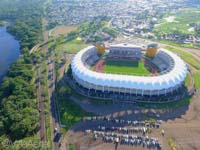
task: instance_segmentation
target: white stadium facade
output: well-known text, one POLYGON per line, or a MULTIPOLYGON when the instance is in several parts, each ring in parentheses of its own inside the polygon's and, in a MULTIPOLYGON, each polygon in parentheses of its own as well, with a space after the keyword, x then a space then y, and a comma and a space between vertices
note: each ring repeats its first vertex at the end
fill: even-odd
MULTIPOLYGON (((92 64, 94 64, 99 58, 97 51, 95 46, 89 46, 76 54, 73 59, 71 63, 72 74, 73 78, 77 84, 81 86, 85 89, 97 91, 106 92, 121 93, 138 95, 143 96, 154 96, 165 95, 172 92, 177 90, 183 86, 186 77, 188 72, 187 66, 185 62, 181 58, 175 54, 169 51, 160 48, 155 57, 150 61, 154 64, 160 69, 159 75, 151 76, 135 76, 131 75, 109 74, 101 72, 96 72, 90 69, 92 64)), ((119 56, 126 54, 136 54, 136 57, 141 57, 141 54, 142 48, 138 46, 130 44, 119 44, 115 45, 111 45, 107 51, 107 55, 116 54, 114 51, 117 49, 119 51, 121 50, 122 53, 119 53, 119 56)))

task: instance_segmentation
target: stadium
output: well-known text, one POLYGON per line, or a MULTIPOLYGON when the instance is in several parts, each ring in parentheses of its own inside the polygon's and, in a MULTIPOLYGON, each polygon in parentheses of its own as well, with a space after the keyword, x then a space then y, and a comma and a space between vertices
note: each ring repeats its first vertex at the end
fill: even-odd
POLYGON ((90 96, 94 95, 101 98, 116 99, 122 99, 131 100, 136 97, 146 97, 165 96, 168 94, 172 94, 180 90, 184 86, 184 82, 188 72, 187 65, 180 57, 173 53, 164 49, 157 47, 159 46, 155 43, 150 44, 145 47, 143 47, 136 45, 124 43, 120 44, 111 45, 106 49, 101 47, 95 46, 90 46, 82 50, 75 55, 71 63, 72 76, 77 86, 76 89, 82 89, 82 94, 90 96))

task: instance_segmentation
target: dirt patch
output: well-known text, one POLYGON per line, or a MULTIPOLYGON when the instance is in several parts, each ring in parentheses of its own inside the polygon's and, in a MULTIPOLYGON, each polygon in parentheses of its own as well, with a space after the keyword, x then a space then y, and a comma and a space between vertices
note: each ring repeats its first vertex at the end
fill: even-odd
POLYGON ((106 60, 102 59, 100 60, 96 63, 94 67, 94 71, 99 72, 104 72, 105 61, 106 60))
POLYGON ((66 54, 68 55, 63 55, 63 57, 61 58, 63 62, 63 63, 60 64, 59 68, 58 72, 59 70, 59 74, 58 78, 59 80, 63 78, 61 77, 63 77, 66 70, 66 68, 70 63, 74 55, 72 54, 66 54))
MULTIPOLYGON (((128 129, 133 128, 137 129, 142 127, 134 127, 126 124, 116 123, 112 121, 96 121, 92 120, 94 121, 84 121, 80 122, 73 127, 68 133, 68 136, 65 137, 65 142, 68 143, 73 143, 76 147, 77 149, 92 150, 96 149, 103 150, 114 150, 116 145, 115 144, 114 142, 106 143, 101 137, 101 136, 96 139, 98 140, 94 140, 94 136, 91 134, 87 134, 86 135, 85 130, 91 129, 94 130, 98 128, 99 124, 100 126, 113 127, 120 127, 124 128, 124 127, 128 129)), ((157 137, 160 144, 162 144, 162 139, 163 137, 160 132, 161 128, 149 128, 149 132, 144 135, 144 137, 157 137)), ((124 145, 123 143, 119 143, 117 147, 118 150, 128 150, 130 149, 145 150, 149 149, 145 146, 144 148, 142 145, 124 145)), ((113 131, 112 133, 120 136, 125 136, 129 135, 130 136, 136 135, 142 137, 143 135, 143 133, 120 133, 117 131, 113 131)), ((61 149, 65 149, 63 144, 61 148, 61 149)), ((105 133, 112 134, 110 133, 112 132, 103 132, 105 133)))
MULTIPOLYGON (((193 97, 191 103, 192 104, 173 109, 160 110, 154 109, 143 109, 136 106, 128 104, 100 105, 93 105, 89 102, 85 102, 81 104, 81 100, 76 103, 78 104, 87 111, 95 113, 98 115, 103 115, 110 116, 114 118, 119 118, 135 120, 139 119, 140 120, 144 119, 148 117, 165 120, 160 129, 164 129, 166 135, 163 137, 160 136, 160 131, 154 132, 151 136, 158 137, 161 142, 163 146, 163 150, 171 150, 168 143, 170 138, 173 138, 175 143, 180 150, 200 150, 200 141, 199 143, 200 135, 200 92, 198 89, 196 93, 193 97)), ((94 125, 97 126, 103 124, 100 122, 90 122, 89 124, 81 122, 79 122, 69 131, 65 137, 61 146, 61 149, 66 149, 66 143, 71 143, 75 144, 77 149, 100 149, 107 150, 105 149, 111 150, 115 148, 113 143, 104 143, 100 140, 95 141, 90 137, 84 135, 84 129, 91 129, 94 125)), ((190 49, 183 48, 183 50, 187 50, 194 55, 199 59, 200 53, 199 51, 190 49)), ((121 145, 118 148, 118 150, 128 150, 134 147, 121 145)), ((145 148, 137 147, 133 148, 138 150, 145 148)), ((136 40, 131 43, 138 43, 138 40, 136 40)), ((145 40, 140 40, 143 42, 145 40)))
POLYGON ((67 26, 61 25, 63 26, 59 26, 55 28, 52 32, 52 35, 55 36, 62 35, 66 35, 71 32, 77 30, 77 27, 75 26, 67 26))
POLYGON ((144 62, 145 60, 145 66, 148 67, 149 70, 151 70, 151 75, 149 76, 155 76, 159 75, 158 72, 159 72, 159 68, 153 64, 153 63, 148 60, 145 59, 144 62))
MULTIPOLYGON (((160 139, 159 140, 163 146, 163 150, 167 150, 171 148, 169 148, 168 139, 172 137, 175 141, 175 143, 180 150, 191 150, 200 149, 200 144, 198 140, 200 139, 200 101, 199 90, 193 98, 191 105, 187 106, 180 107, 178 108, 165 110, 149 109, 140 108, 136 106, 128 104, 124 104, 104 105, 105 106, 100 105, 96 105, 89 103, 85 104, 79 104, 83 108, 89 111, 91 111, 99 115, 103 115, 108 116, 112 118, 119 118, 127 120, 142 120, 148 117, 154 118, 159 120, 163 120, 164 122, 158 130, 148 136, 156 137, 160 139), (160 136, 161 129, 164 129, 165 133, 164 137, 160 136), (159 113, 159 118, 158 116, 159 113)), ((73 127, 68 133, 63 142, 67 142, 74 143, 78 147, 84 149, 105 149, 105 147, 109 149, 113 149, 115 148, 113 143, 104 143, 100 140, 95 141, 90 138, 92 137, 85 136, 83 132, 86 129, 91 129, 95 126, 102 125, 103 123, 98 121, 96 122, 91 121, 87 123, 80 122, 73 127), (89 146, 89 148, 85 148, 85 146, 89 146)), ((130 146, 119 145, 118 150, 125 150, 134 149, 130 146)), ((139 150, 146 148, 138 147, 133 148, 139 150)), ((108 126, 111 124, 104 124, 108 126)), ((64 144, 61 145, 64 146, 64 144)))

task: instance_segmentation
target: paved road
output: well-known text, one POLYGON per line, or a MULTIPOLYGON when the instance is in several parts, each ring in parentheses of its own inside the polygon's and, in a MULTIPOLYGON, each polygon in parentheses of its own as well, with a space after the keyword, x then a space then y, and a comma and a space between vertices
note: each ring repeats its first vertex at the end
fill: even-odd
POLYGON ((46 45, 49 45, 47 44, 55 39, 48 39, 50 40, 45 40, 45 41, 36 45, 30 50, 30 54, 33 52, 37 51, 38 49, 46 45))
POLYGON ((57 106, 55 100, 55 93, 54 95, 55 89, 56 78, 55 63, 55 54, 54 50, 50 51, 47 46, 46 52, 47 56, 47 60, 48 76, 49 95, 50 99, 50 107, 51 117, 50 115, 52 134, 52 139, 54 147, 55 150, 58 150, 59 148, 60 136, 61 138, 60 129, 59 119, 58 117, 57 106), (57 129, 57 131, 55 133, 54 131, 56 127, 57 129))
MULTIPOLYGON (((37 66, 35 67, 38 67, 37 72, 37 92, 38 102, 38 106, 40 121, 40 138, 42 142, 43 142, 46 147, 47 143, 46 145, 47 142, 46 134, 45 123, 45 119, 44 104, 44 100, 41 93, 42 93, 41 82, 41 77, 42 65, 40 64, 37 66)), ((44 148, 47 149, 47 147, 44 148)))
MULTIPOLYGON (((46 53, 46 58, 48 74, 48 88, 50 103, 50 119, 51 135, 52 141, 48 141, 49 142, 53 142, 53 146, 52 149, 59 150, 59 144, 61 135, 60 132, 60 127, 57 110, 54 93, 55 89, 56 78, 55 63, 55 53, 53 49, 52 53, 48 48, 48 43, 54 40, 55 39, 49 39, 48 36, 48 32, 45 31, 45 25, 43 25, 43 32, 44 42, 38 44, 33 47, 30 51, 30 53, 31 53, 40 49, 38 48, 42 48, 42 51, 46 53), (57 128, 57 132, 54 132, 54 129, 57 128)), ((45 103, 41 93, 42 93, 41 82, 42 64, 42 60, 41 63, 37 66, 35 66, 37 71, 37 79, 38 77, 37 84, 37 92, 38 106, 37 106, 40 113, 40 137, 42 142, 44 142, 44 145, 47 146, 47 138, 46 134, 45 121, 45 103)), ((48 149, 46 146, 45 149, 48 149)))
MULTIPOLYGON (((51 135, 52 141, 48 141, 53 143, 53 145, 52 149, 59 150, 59 141, 61 136, 60 131, 60 126, 56 109, 55 97, 54 95, 56 78, 55 63, 55 54, 54 50, 51 52, 48 47, 48 42, 52 40, 53 39, 49 40, 48 37, 48 32, 43 32, 44 42, 35 46, 31 51, 31 52, 37 50, 38 50, 39 47, 42 47, 42 49, 46 54, 46 59, 48 75, 48 88, 50 103, 50 119, 51 135), (58 129, 57 132, 54 132, 55 127, 56 128, 58 129)), ((41 91, 42 89, 40 83, 41 74, 42 70, 42 63, 41 63, 38 70, 38 86, 37 90, 38 94, 38 101, 39 99, 38 107, 40 111, 40 131, 41 141, 45 142, 46 143, 47 142, 46 131, 45 124, 44 101, 41 95, 41 91)), ((48 147, 44 148, 47 149, 47 148, 48 147)))

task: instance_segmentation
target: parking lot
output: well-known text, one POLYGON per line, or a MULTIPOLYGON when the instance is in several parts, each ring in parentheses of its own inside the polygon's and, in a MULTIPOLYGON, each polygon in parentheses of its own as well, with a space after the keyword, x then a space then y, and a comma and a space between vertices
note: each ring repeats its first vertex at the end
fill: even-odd
MULTIPOLYGON (((157 120, 164 120, 158 129, 152 128, 152 133, 147 135, 149 136, 147 137, 158 138, 159 142, 164 150, 170 150, 169 139, 173 139, 175 144, 179 150, 200 150, 200 141, 199 143, 200 136, 200 92, 198 89, 192 99, 192 102, 188 105, 183 106, 176 108, 160 109, 156 109, 152 108, 150 109, 137 107, 135 104, 125 104, 121 103, 115 104, 96 104, 92 103, 89 99, 79 100, 71 98, 75 103, 79 105, 85 110, 101 116, 102 115, 111 117, 116 119, 133 120, 141 120, 143 121, 148 118, 153 118, 157 120), (162 136, 161 132, 163 128, 166 135, 162 136)), ((148 149, 147 146, 133 146, 130 144, 121 144, 121 140, 116 148, 116 143, 108 143, 101 139, 103 138, 98 138, 94 141, 94 134, 90 135, 85 135, 85 130, 98 131, 98 126, 112 127, 112 126, 116 127, 129 128, 135 128, 130 125, 123 125, 117 124, 113 122, 104 122, 103 120, 95 121, 91 120, 91 121, 80 122, 73 127, 67 134, 62 145, 62 149, 66 149, 66 145, 70 143, 74 144, 77 150, 112 150, 116 149, 121 150, 130 150, 134 149, 139 150, 144 150, 148 149)), ((137 136, 143 136, 143 133, 138 133, 137 136)), ((136 135, 134 132, 129 135, 136 135)), ((122 133, 116 133, 120 135, 124 133, 122 133)))
MULTIPOLYGON (((197 139, 200 139, 200 103, 199 90, 193 98, 192 103, 188 106, 183 106, 178 108, 172 109, 161 110, 157 109, 146 109, 137 107, 132 104, 110 104, 104 105, 91 103, 89 100, 78 101, 74 100, 78 104, 84 109, 93 113, 98 114, 98 117, 86 118, 80 122, 75 125, 67 134, 64 140, 67 144, 71 143, 74 144, 77 150, 113 150, 117 148, 118 150, 130 150, 128 149, 144 150, 149 149, 146 142, 144 148, 142 144, 139 146, 130 143, 134 143, 132 139, 128 137, 128 144, 124 144, 127 142, 120 142, 125 140, 120 139, 118 144, 116 148, 115 142, 105 142, 105 137, 104 139, 101 137, 94 140, 94 132, 105 132, 103 131, 99 130, 100 126, 111 131, 106 131, 106 135, 113 132, 118 135, 126 135, 128 132, 128 135, 133 136, 156 138, 162 146, 164 150, 170 149, 168 142, 169 142, 169 138, 173 138, 177 147, 181 150, 197 150, 200 148, 200 144, 197 139), (154 126, 151 127, 151 132, 144 135, 141 130, 142 126, 134 126, 134 121, 141 121, 143 124, 148 117, 150 118, 154 118, 157 120, 162 120, 162 122, 158 128, 154 126), (112 119, 111 121, 105 121, 101 116, 105 116, 112 119), (89 135, 85 134, 86 130, 91 130, 93 134, 89 135), (161 135, 162 129, 166 132, 164 136, 161 135), (130 129, 127 132, 126 129, 130 129)), ((66 145, 62 144, 61 149, 66 149, 66 145)))

